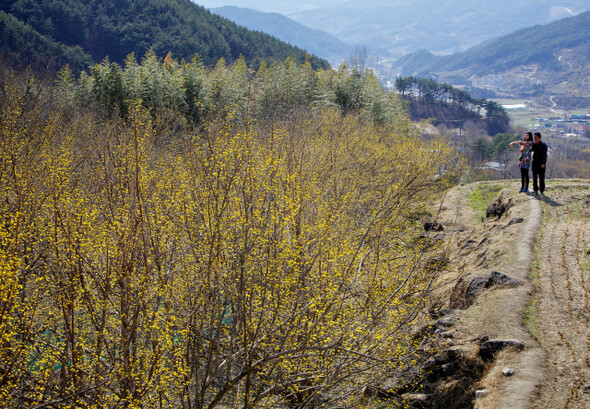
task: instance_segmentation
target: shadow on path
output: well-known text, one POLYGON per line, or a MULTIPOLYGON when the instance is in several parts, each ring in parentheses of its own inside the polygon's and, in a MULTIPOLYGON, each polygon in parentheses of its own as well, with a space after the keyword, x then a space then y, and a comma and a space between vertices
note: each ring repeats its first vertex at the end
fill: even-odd
POLYGON ((545 195, 539 195, 531 192, 526 194, 538 200, 542 201, 551 206, 557 207, 558 206, 563 206, 563 204, 556 201, 552 199, 545 195))

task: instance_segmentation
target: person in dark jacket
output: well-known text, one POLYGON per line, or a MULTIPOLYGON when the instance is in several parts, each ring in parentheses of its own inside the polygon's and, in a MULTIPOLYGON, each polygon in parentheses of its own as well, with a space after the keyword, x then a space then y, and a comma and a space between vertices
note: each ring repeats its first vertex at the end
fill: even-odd
POLYGON ((533 138, 532 152, 533 156, 532 161, 533 187, 534 193, 543 195, 545 188, 545 178, 547 155, 547 145, 541 141, 541 133, 535 132, 533 138))

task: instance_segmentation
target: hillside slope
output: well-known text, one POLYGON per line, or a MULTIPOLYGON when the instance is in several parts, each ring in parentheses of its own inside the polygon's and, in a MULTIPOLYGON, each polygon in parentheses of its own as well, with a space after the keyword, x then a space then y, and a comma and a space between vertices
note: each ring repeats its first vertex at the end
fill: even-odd
MULTIPOLYGON (((559 56, 554 54, 558 50, 567 49, 585 45, 590 43, 590 10, 573 17, 566 18, 543 26, 539 25, 520 30, 508 35, 492 40, 471 48, 466 51, 447 56, 437 56, 423 50, 399 59, 395 65, 400 66, 402 74, 426 75, 443 71, 453 71, 463 69, 468 69, 470 73, 480 75, 505 71, 520 65, 537 64, 542 68, 560 70, 559 56)), ((581 59, 589 56, 581 54, 581 59)))
MULTIPOLYGON (((258 65, 262 60, 275 61, 292 57, 301 62, 308 58, 314 68, 329 68, 327 61, 306 54, 304 50, 285 43, 264 33, 250 31, 208 11, 188 0, 123 0, 119 1, 75 0, 29 2, 17 0, 7 0, 2 3, 0 9, 29 26, 39 34, 57 43, 72 47, 79 46, 97 62, 108 56, 111 61, 122 63, 127 55, 133 52, 139 59, 151 48, 162 57, 170 51, 174 58, 191 60, 197 52, 205 64, 214 65, 221 57, 230 63, 243 55, 249 64, 258 65)), ((13 48, 26 34, 22 34, 8 42, 2 42, 2 50, 13 48)))
POLYGON ((68 64, 73 71, 81 71, 93 62, 92 58, 78 46, 70 47, 55 41, 48 37, 42 35, 31 27, 13 16, 0 11, 0 38, 2 38, 2 46, 0 46, 0 54, 7 63, 19 68, 23 68, 27 66, 33 66, 39 68, 52 68, 64 66, 68 64))
POLYGON ((441 351, 450 350, 465 357, 482 356, 486 366, 485 376, 471 386, 464 385, 471 395, 465 397, 479 408, 511 408, 550 407, 587 408, 590 403, 588 388, 590 352, 587 311, 590 298, 588 267, 590 260, 590 197, 590 180, 576 179, 548 180, 547 196, 517 194, 519 181, 494 181, 457 186, 448 192, 440 209, 439 220, 444 226, 450 266, 444 274, 437 289, 440 304, 454 323, 440 341, 441 351), (493 202, 505 205, 498 216, 485 217, 486 207, 493 202), (502 343, 509 347, 489 353, 487 347, 502 343), (498 273, 509 277, 503 283, 493 282, 490 277, 501 277, 498 273))
POLYGON ((228 6, 210 9, 213 13, 218 14, 251 30, 257 30, 271 35, 281 40, 305 49, 314 54, 330 60, 344 60, 349 58, 353 51, 354 47, 321 30, 313 29, 305 26, 278 13, 269 13, 261 12, 250 9, 228 6))

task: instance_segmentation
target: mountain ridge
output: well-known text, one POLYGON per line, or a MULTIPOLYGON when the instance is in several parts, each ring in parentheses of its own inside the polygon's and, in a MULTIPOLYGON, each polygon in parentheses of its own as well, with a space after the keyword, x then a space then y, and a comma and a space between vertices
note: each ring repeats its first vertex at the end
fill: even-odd
POLYGON ((590 40, 590 10, 573 17, 566 18, 546 25, 537 25, 516 31, 508 35, 489 40, 465 51, 446 56, 436 56, 425 49, 405 56, 397 60, 398 64, 403 64, 402 74, 427 74, 436 71, 464 68, 469 65, 476 66, 477 74, 485 74, 503 68, 511 68, 521 63, 538 63, 551 67, 558 62, 556 57, 552 55, 551 50, 558 48, 568 48, 575 47, 590 40), (497 61, 502 60, 502 65, 498 68, 497 61), (533 33, 541 30, 541 34, 533 33), (413 60, 414 64, 409 63, 413 60))
POLYGON ((590 11, 544 25, 536 25, 486 42, 462 52, 446 56, 437 56, 426 50, 422 50, 405 56, 393 62, 391 68, 391 75, 430 77, 457 84, 470 85, 475 80, 488 77, 495 77, 507 83, 511 81, 517 94, 552 92, 569 92, 576 96, 585 95, 590 92, 590 82, 586 79, 590 73, 590 11))
POLYGON ((534 0, 528 0, 516 3, 508 0, 488 1, 474 3, 450 0, 443 3, 435 0, 424 0, 403 3, 365 2, 347 2, 347 7, 329 7, 290 14, 291 18, 312 27, 321 27, 325 31, 345 41, 366 45, 371 55, 397 58, 426 47, 436 54, 449 54, 467 49, 491 38, 507 34, 535 24, 544 24, 580 12, 588 10, 588 3, 580 0, 556 1, 551 2, 534 0))
POLYGON ((279 13, 273 12, 263 12, 251 9, 232 6, 225 6, 210 9, 210 11, 230 20, 251 30, 261 31, 271 35, 281 40, 305 49, 318 56, 331 60, 343 60, 349 57, 353 50, 353 46, 321 30, 308 27, 279 13))

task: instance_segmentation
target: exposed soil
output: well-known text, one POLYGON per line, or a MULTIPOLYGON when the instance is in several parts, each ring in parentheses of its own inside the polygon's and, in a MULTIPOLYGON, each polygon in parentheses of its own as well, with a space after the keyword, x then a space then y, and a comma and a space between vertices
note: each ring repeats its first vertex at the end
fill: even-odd
POLYGON ((487 277, 495 270, 521 282, 516 286, 497 286, 480 292, 472 305, 455 311, 458 320, 452 329, 452 336, 440 340, 440 348, 460 348, 468 354, 477 355, 481 342, 486 339, 516 340, 524 343, 524 350, 505 349, 488 361, 484 376, 474 389, 482 391, 472 398, 474 408, 590 408, 590 180, 553 180, 548 182, 546 196, 518 193, 519 185, 516 181, 481 182, 454 188, 445 197, 438 219, 443 223, 448 242, 449 269, 438 286, 437 293, 441 307, 446 308, 453 289, 460 278, 467 283, 477 277, 487 277), (508 209, 499 217, 485 218, 485 212, 470 205, 470 199, 478 189, 487 191, 493 199, 501 195, 508 209), (513 368, 514 374, 506 377, 502 371, 508 368, 513 368))

